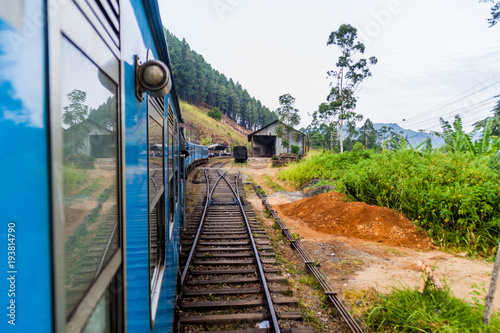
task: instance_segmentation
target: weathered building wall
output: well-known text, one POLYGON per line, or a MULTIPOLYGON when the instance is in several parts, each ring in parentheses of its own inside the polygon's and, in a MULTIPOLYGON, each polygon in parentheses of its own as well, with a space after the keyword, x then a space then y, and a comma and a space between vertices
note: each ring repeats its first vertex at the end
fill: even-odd
MULTIPOLYGON (((286 153, 287 149, 282 147, 282 139, 277 137, 276 133, 279 122, 275 122, 267 126, 256 132, 252 136, 252 156, 254 157, 267 156, 278 155, 282 153, 286 153), (268 146, 272 144, 272 147, 268 146)), ((300 134, 299 140, 295 140, 293 133, 290 133, 290 139, 289 137, 290 147, 290 153, 291 151, 291 145, 296 145, 300 147, 299 155, 303 155, 304 151, 304 135, 300 134)))
POLYGON ((65 149, 68 149, 68 154, 80 154, 88 156, 92 156, 100 158, 105 157, 113 157, 113 151, 115 136, 113 132, 101 126, 95 124, 89 121, 84 121, 84 122, 66 130, 64 133, 65 141, 65 149), (78 141, 74 141, 76 137, 78 141))

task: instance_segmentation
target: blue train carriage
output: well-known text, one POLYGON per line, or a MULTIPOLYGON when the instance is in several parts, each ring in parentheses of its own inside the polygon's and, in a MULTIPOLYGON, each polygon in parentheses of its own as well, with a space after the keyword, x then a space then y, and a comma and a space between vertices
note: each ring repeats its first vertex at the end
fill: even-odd
POLYGON ((208 162, 208 147, 190 142, 186 142, 188 148, 187 148, 189 155, 187 159, 187 161, 188 171, 195 167, 208 162))
POLYGON ((156 1, 108 0, 24 0, 0 6, 0 103, 0 135, 4 144, 2 151, 0 199, 2 203, 0 238, 5 260, 2 265, 4 276, 1 280, 3 315, 0 331, 37 332, 166 332, 172 330, 180 244, 179 233, 181 216, 180 145, 179 124, 181 120, 175 90, 169 77, 167 49, 156 1))

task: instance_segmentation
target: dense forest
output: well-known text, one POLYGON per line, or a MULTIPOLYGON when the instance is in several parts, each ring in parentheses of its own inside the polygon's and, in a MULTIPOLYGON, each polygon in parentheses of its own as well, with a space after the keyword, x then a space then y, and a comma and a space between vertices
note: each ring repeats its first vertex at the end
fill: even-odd
POLYGON ((211 108, 217 107, 223 114, 236 121, 241 125, 249 129, 255 130, 277 119, 276 114, 271 111, 258 100, 250 95, 239 83, 227 78, 225 75, 212 68, 201 55, 192 50, 185 39, 180 40, 166 29, 165 33, 168 43, 172 70, 179 98, 193 104, 202 105, 211 108))

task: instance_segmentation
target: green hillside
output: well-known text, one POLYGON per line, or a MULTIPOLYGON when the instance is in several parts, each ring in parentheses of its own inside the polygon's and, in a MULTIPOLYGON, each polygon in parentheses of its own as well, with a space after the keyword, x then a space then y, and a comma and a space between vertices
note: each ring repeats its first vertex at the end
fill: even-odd
POLYGON ((185 39, 180 40, 166 29, 165 34, 168 42, 169 52, 171 60, 171 70, 176 84, 176 88, 179 98, 192 104, 209 106, 212 108, 216 107, 225 115, 230 119, 235 120, 247 128, 259 128, 268 124, 277 119, 277 115, 249 93, 239 82, 227 77, 223 74, 213 68, 210 64, 206 62, 202 55, 191 49, 189 45, 185 39))
POLYGON ((221 121, 215 120, 207 115, 209 109, 203 107, 190 104, 184 101, 180 101, 180 105, 183 121, 184 119, 185 136, 188 141, 192 141, 207 145, 214 143, 219 143, 228 145, 231 147, 241 145, 249 147, 249 143, 246 136, 252 132, 244 128, 223 114, 221 121))

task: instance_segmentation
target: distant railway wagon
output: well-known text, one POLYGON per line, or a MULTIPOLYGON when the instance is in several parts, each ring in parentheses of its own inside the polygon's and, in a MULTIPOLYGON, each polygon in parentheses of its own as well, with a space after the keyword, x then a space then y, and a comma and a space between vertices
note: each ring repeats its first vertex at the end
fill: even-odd
POLYGON ((6 277, 0 283, 4 313, 0 326, 0 332, 173 332, 175 297, 179 276, 180 230, 184 222, 184 179, 191 165, 206 162, 209 148, 185 142, 181 126, 182 120, 174 83, 170 73, 169 57, 157 0, 25 0, 8 2, 0 11, 0 105, 0 141, 14 143, 2 147, 0 170, 1 231, 0 244, 5 250, 6 277))
POLYGON ((186 166, 189 166, 189 170, 201 164, 203 164, 207 162, 209 157, 209 151, 208 147, 202 145, 191 143, 190 142, 186 144, 186 150, 188 154, 188 156, 186 159, 186 166))
POLYGON ((236 162, 242 163, 246 161, 247 161, 248 156, 247 154, 247 150, 246 146, 235 146, 233 151, 234 155, 234 158, 236 162))

